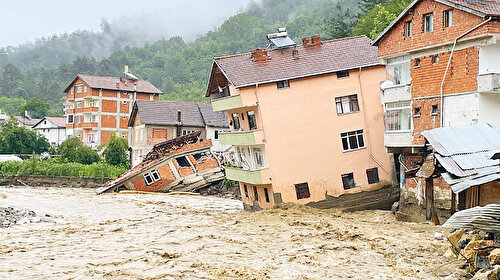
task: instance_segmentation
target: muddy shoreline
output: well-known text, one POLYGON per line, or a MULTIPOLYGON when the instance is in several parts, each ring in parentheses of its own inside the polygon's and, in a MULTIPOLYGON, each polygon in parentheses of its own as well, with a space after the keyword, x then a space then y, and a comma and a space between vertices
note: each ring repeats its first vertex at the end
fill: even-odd
POLYGON ((238 200, 208 196, 181 196, 118 194, 95 195, 91 189, 50 188, 46 190, 34 188, 0 188, 0 206, 28 209, 42 215, 63 216, 51 222, 31 223, 0 229, 0 234, 4 237, 0 242, 0 278, 5 279, 439 279, 456 271, 458 261, 442 258, 445 241, 434 240, 434 232, 448 233, 448 230, 426 224, 398 222, 390 211, 368 211, 345 213, 335 210, 322 210, 290 205, 254 213, 243 211, 242 203, 238 200))

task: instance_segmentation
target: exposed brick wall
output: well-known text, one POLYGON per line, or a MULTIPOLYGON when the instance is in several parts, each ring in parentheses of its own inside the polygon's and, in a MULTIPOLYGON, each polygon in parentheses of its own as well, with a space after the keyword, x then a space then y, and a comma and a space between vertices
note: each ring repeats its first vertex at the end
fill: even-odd
MULTIPOLYGON (((424 0, 414 6, 413 10, 401 19, 385 36, 379 43, 379 56, 383 57, 388 55, 417 49, 429 46, 453 41, 457 37, 485 20, 480 17, 431 0, 424 0), (423 34, 423 16, 429 13, 433 13, 434 17, 434 31, 423 34), (454 25, 443 29, 443 12, 450 9, 453 10, 453 19, 454 25), (404 39, 404 23, 411 20, 412 22, 412 36, 404 39)), ((465 38, 488 33, 500 33, 500 21, 492 21, 469 34, 465 38)))
POLYGON ((110 128, 113 127, 113 128, 116 127, 116 117, 112 115, 102 115, 101 118, 101 126, 104 127, 110 128))
POLYGON ((197 162, 193 155, 189 155, 188 158, 189 156, 190 161, 194 164, 197 171, 202 171, 204 170, 218 167, 218 161, 214 158, 212 157, 204 161, 205 162, 197 163, 197 162))
POLYGON ((101 131, 101 143, 107 143, 111 137, 111 134, 114 134, 114 132, 108 131, 101 131))
POLYGON ((112 100, 102 100, 102 112, 115 113, 117 112, 117 108, 116 101, 112 100))

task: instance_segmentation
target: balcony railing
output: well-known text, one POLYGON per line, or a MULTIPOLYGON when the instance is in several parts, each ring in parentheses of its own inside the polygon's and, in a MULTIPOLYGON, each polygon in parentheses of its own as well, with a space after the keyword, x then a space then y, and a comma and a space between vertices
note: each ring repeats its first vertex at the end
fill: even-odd
POLYGON ((213 111, 225 111, 237 108, 239 108, 243 107, 243 105, 242 100, 240 95, 236 95, 234 96, 225 97, 221 98, 212 100, 212 105, 213 111))
POLYGON ((395 102, 409 100, 411 100, 411 84, 403 84, 401 85, 395 85, 384 89, 383 94, 383 98, 382 103, 395 102))
POLYGON ((269 169, 253 170, 245 170, 241 168, 229 167, 225 167, 226 174, 226 178, 230 180, 242 182, 255 185, 270 184, 271 182, 269 174, 269 169))
POLYGON ((261 128, 256 130, 246 131, 237 131, 220 133, 219 135, 220 143, 228 145, 250 145, 263 144, 265 143, 263 131, 261 128))
POLYGON ((490 73, 486 74, 478 75, 478 91, 481 93, 500 93, 500 73, 490 73))

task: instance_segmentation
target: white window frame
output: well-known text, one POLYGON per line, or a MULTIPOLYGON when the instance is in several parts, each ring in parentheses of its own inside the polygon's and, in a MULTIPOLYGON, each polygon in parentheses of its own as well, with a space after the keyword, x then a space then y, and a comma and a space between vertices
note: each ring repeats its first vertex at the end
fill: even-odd
POLYGON ((366 143, 364 135, 364 131, 365 130, 362 129, 358 130, 350 131, 342 133, 341 134, 341 140, 342 148, 344 152, 353 151, 366 148, 366 143), (353 148, 350 141, 353 136, 356 141, 357 147, 353 148), (344 139, 346 139, 348 147, 349 148, 345 149, 344 144, 344 139), (363 144, 361 147, 359 139, 360 135, 362 140, 363 144))
POLYGON ((69 124, 73 124, 74 122, 74 115, 72 114, 68 115, 67 116, 67 123, 69 124), (70 122, 70 118, 71 116, 71 120, 70 122))
POLYGON ((91 143, 95 143, 95 134, 93 133, 89 133, 88 136, 88 141, 91 143))
POLYGON ((81 108, 82 106, 82 101, 77 101, 77 108, 81 108))
POLYGON ((410 84, 411 82, 411 61, 410 56, 402 56, 396 58, 388 59, 386 68, 388 73, 394 80, 395 84, 399 85, 410 84))
POLYGON ((335 101, 336 110, 338 115, 342 115, 346 114, 355 113, 360 111, 359 105, 359 101, 357 95, 358 94, 351 94, 351 95, 336 97, 334 101, 335 101), (355 100, 355 102, 352 101, 355 100))
POLYGON ((158 169, 155 169, 151 171, 151 175, 153 179, 155 182, 161 180, 161 177, 157 170, 158 169))
POLYGON ((154 183, 155 182, 152 176, 148 171, 147 173, 143 174, 144 179, 147 186, 148 186, 154 183), (148 179, 149 177, 149 181, 148 179))
POLYGON ((80 85, 81 86, 77 86, 77 93, 82 93, 82 86, 80 85))
POLYGON ((426 14, 423 16, 424 28, 423 32, 426 33, 433 32, 434 30, 433 31, 434 24, 434 20, 433 13, 428 13, 430 14, 426 14))
MULTIPOLYGON (((411 100, 406 101, 388 102, 384 104, 384 108, 385 112, 384 116, 384 120, 386 132, 410 132, 412 129, 412 109, 411 100), (408 129, 401 129, 403 123, 399 123, 399 129, 393 129, 389 122, 389 117, 396 118, 402 116, 403 110, 407 110, 408 122, 408 129)), ((401 119, 398 120, 401 121, 401 119)))
POLYGON ((443 28, 453 27, 453 10, 447 10, 443 12, 443 28))

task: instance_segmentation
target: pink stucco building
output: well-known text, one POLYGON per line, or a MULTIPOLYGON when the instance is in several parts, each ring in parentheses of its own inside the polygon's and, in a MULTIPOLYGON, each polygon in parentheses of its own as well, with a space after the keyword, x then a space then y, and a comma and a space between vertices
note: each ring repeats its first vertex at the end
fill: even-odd
POLYGON ((220 134, 220 142, 234 146, 234 152, 226 169, 227 178, 239 182, 243 203, 247 209, 267 208, 282 202, 291 202, 327 208, 330 201, 347 194, 379 189, 383 185, 391 185, 391 161, 384 147, 384 128, 383 111, 380 99, 380 82, 386 79, 386 70, 377 57, 377 48, 370 45, 370 39, 362 36, 321 42, 318 36, 303 38, 303 44, 266 50, 259 49, 252 52, 217 58, 214 61, 206 95, 210 97, 214 111, 226 111, 230 122, 231 132, 220 134))

